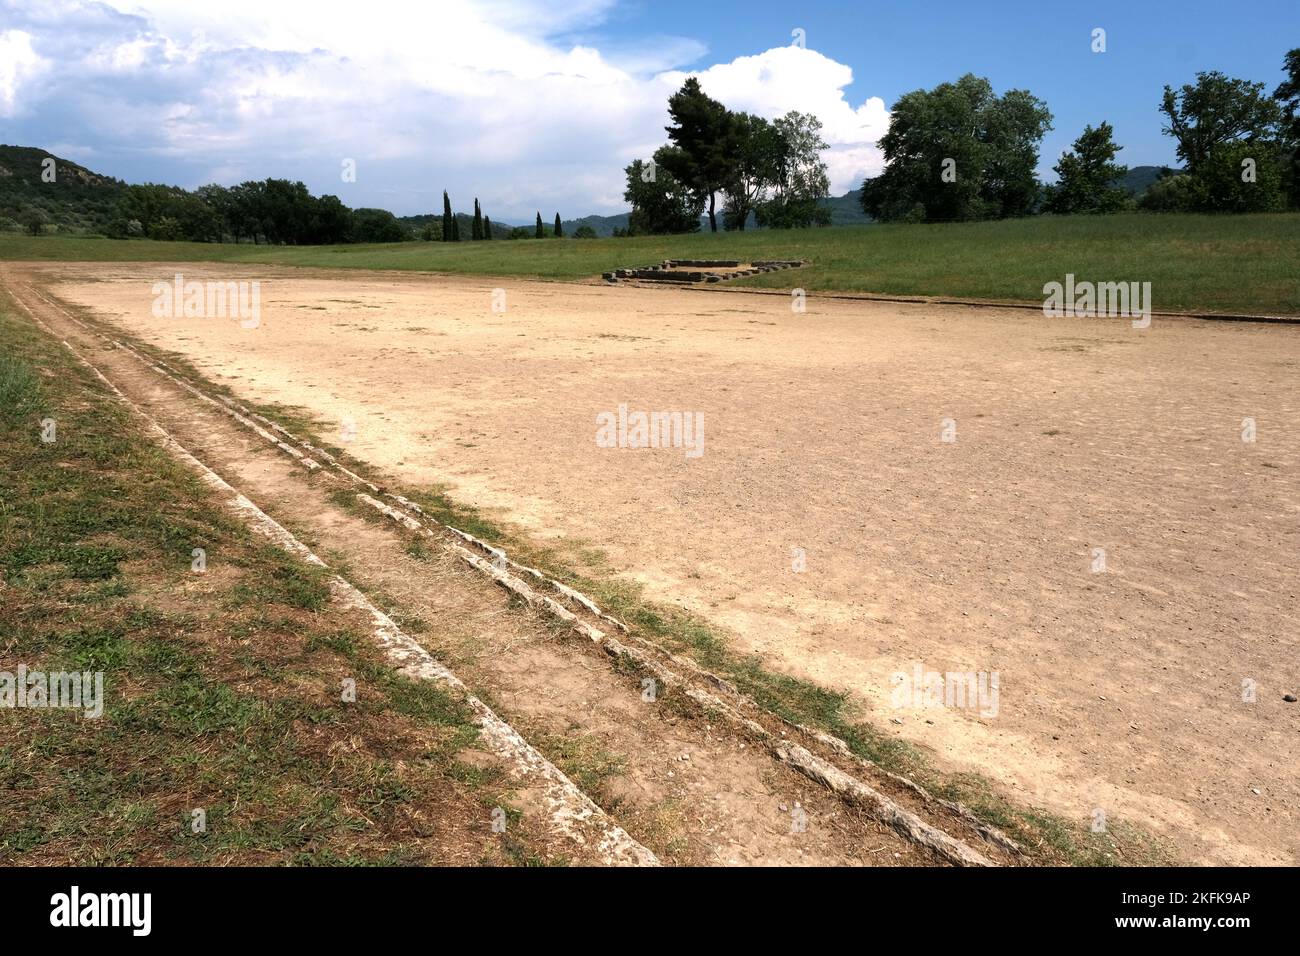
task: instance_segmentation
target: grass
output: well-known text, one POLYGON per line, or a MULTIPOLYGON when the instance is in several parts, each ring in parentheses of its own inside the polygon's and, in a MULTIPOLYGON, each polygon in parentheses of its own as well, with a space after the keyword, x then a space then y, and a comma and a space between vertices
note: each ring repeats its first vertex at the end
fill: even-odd
POLYGON ((615 268, 648 264, 667 258, 802 258, 812 263, 804 268, 740 280, 732 285, 771 288, 995 299, 1042 302, 1042 286, 1072 273, 1082 281, 1151 281, 1154 310, 1300 314, 1300 212, 1227 216, 1126 213, 1107 216, 1041 217, 995 222, 916 225, 891 225, 593 240, 526 240, 452 244, 417 242, 380 245, 281 247, 0 235, 0 259, 115 261, 205 261, 341 268, 410 270, 581 281, 615 268))
POLYGON ((510 802, 508 786, 491 770, 468 768, 462 757, 474 748, 478 732, 466 707, 435 684, 406 680, 384 663, 369 638, 353 630, 352 619, 330 610, 323 571, 303 564, 244 528, 196 477, 144 436, 136 421, 54 342, 17 320, 0 301, 0 670, 101 671, 104 679, 104 714, 96 720, 68 710, 0 709, 0 862, 36 864, 216 864, 377 865, 404 863, 534 863, 544 860, 527 825, 512 826, 509 835, 491 834, 490 809, 510 802), (47 415, 58 423, 56 442, 42 442, 40 420, 47 415), (194 546, 207 551, 207 573, 190 569, 194 546), (356 702, 343 702, 343 680, 356 681, 356 702), (205 812, 205 828, 194 832, 195 809, 205 812))

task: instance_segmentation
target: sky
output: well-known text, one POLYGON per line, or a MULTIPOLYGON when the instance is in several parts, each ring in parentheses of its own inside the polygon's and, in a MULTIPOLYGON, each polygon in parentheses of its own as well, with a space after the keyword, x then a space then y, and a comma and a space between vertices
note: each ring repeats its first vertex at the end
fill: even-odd
POLYGON ((901 94, 973 73, 989 78, 997 92, 1020 87, 1045 100, 1055 119, 1041 149, 1040 176, 1052 180, 1051 166, 1087 123, 1111 122, 1128 166, 1176 163, 1157 110, 1163 86, 1192 82, 1197 71, 1217 70, 1276 88, 1285 52, 1300 45, 1300 0, 1069 2, 911 0, 796 4, 717 0, 359 0, 181 2, 177 0, 0 0, 0 144, 37 146, 127 182, 164 182, 188 187, 273 177, 303 180, 314 193, 333 193, 352 207, 377 206, 404 215, 440 211, 442 189, 448 189, 458 211, 469 211, 476 195, 488 215, 505 223, 623 211, 624 166, 665 142, 666 98, 691 74, 728 107, 774 118, 794 108, 822 119, 833 195, 843 194, 883 168, 877 141, 888 128, 889 108, 901 94), (1105 52, 1093 51, 1096 29, 1105 30, 1105 52))

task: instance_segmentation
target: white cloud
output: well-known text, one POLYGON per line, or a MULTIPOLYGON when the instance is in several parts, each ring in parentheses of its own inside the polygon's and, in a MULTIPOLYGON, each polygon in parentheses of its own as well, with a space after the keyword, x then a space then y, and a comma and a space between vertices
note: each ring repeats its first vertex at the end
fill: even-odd
MULTIPOLYGON (((44 116, 46 125, 31 120, 28 146, 70 140, 117 165, 102 171, 125 178, 147 178, 135 169, 188 186, 275 175, 302 179, 316 192, 334 192, 351 205, 384 205, 401 214, 435 210, 444 186, 463 209, 478 195, 493 218, 530 221, 534 210, 571 216, 622 209, 623 166, 663 142, 667 98, 686 74, 664 69, 695 59, 705 48, 691 37, 647 37, 638 45, 603 45, 598 29, 613 0, 488 0, 411 4, 397 0, 366 0, 362 16, 355 0, 306 4, 224 0, 219 10, 180 0, 27 6, 0 0, 4 18, 23 27, 0 35, 13 53, 0 56, 0 109, 44 116), (338 171, 345 156, 358 163, 357 184, 342 184, 338 171), (26 82, 47 60, 58 64, 47 84, 26 82)), ((699 72, 706 90, 732 107, 772 117, 794 108, 818 114, 833 147, 826 156, 836 192, 856 186, 864 172, 880 168, 875 144, 888 118, 877 97, 854 107, 844 97, 851 69, 812 51, 786 46, 699 72)))
POLYGON ((32 48, 32 34, 19 30, 11 29, 0 33, 0 116, 13 117, 18 109, 20 88, 48 69, 49 64, 32 48))
MULTIPOLYGON (((853 82, 852 69, 810 49, 792 45, 771 49, 755 56, 746 56, 690 74, 697 76, 704 91, 733 109, 742 110, 771 119, 793 110, 813 113, 823 122, 823 136, 832 148, 825 154, 834 195, 859 186, 865 174, 877 175, 883 167, 883 157, 875 144, 888 129, 889 113, 881 97, 871 97, 855 108, 846 99, 843 89, 853 82)), ((686 73, 672 73, 664 75, 675 87, 686 78, 686 73)))

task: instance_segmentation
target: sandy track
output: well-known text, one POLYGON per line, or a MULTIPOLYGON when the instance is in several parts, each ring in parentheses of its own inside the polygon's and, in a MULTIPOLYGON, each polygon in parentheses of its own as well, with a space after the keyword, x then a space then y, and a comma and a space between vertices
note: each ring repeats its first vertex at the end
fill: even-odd
POLYGON ((187 268, 187 278, 262 279, 262 325, 251 331, 225 320, 155 320, 150 285, 175 273, 171 266, 59 265, 55 290, 153 343, 185 354, 209 375, 253 399, 301 406, 356 428, 351 452, 414 482, 448 482, 459 500, 489 508, 564 545, 595 544, 653 596, 701 611, 774 666, 851 692, 878 725, 933 747, 947 765, 981 770, 1030 799, 1084 820, 1097 807, 1170 833, 1198 860, 1295 862, 1300 707, 1280 700, 1300 684, 1295 609, 1300 531, 1300 456, 1293 426, 1299 411, 1300 328, 1158 320, 1144 333, 1117 321, 1049 320, 1027 313, 813 299, 799 316, 779 297, 371 274, 187 268), (682 450, 597 448, 596 416, 626 402, 631 409, 699 411, 705 415, 705 454, 689 460, 682 450), (892 673, 924 669, 999 672, 1001 685, 996 718, 955 709, 894 709, 892 673), (506 313, 491 312, 493 286, 506 290, 506 313), (1257 681, 1258 700, 1242 702, 1242 680, 1257 681), (1245 417, 1256 420, 1256 442, 1240 440, 1245 417), (806 571, 791 570, 792 548, 805 549, 806 571), (1105 548, 1107 571, 1093 574, 1094 548, 1105 548), (955 422, 956 442, 940 442, 944 418, 955 422))

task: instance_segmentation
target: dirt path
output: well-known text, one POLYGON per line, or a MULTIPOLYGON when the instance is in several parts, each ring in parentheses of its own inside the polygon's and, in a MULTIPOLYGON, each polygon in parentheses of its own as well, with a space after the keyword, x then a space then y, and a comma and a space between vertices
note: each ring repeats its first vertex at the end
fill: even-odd
POLYGON ((1300 708, 1281 699, 1300 690, 1294 606, 1300 545, 1300 443, 1291 424, 1300 412, 1300 328, 1158 320, 1141 333, 1122 321, 1051 320, 1021 312, 812 299, 803 315, 777 297, 379 274, 187 267, 187 278, 261 279, 263 323, 252 333, 229 321, 153 319, 150 286, 177 271, 169 266, 41 266, 60 292, 156 345, 183 353, 208 374, 255 400, 303 406, 355 433, 350 451, 412 483, 448 483, 456 500, 485 508, 574 553, 601 548, 614 572, 718 622, 770 665, 854 695, 878 726, 931 747, 946 767, 981 771, 1027 799, 1084 822, 1099 808, 1172 836, 1194 860, 1293 863, 1300 857, 1300 708), (636 409, 702 412, 706 423, 703 455, 689 459, 681 449, 599 448, 597 414, 636 409), (896 675, 922 671, 998 673, 1001 693, 995 718, 964 708, 895 707, 896 675), (494 288, 503 289, 505 312, 493 312, 494 288), (1255 441, 1241 440, 1249 418, 1255 441))
POLYGON ((911 865, 941 862, 935 855, 771 756, 753 740, 716 721, 688 699, 665 691, 646 701, 641 676, 620 670, 590 642, 558 630, 545 616, 511 605, 503 591, 442 548, 418 546, 395 526, 377 524, 340 503, 340 485, 320 469, 309 475, 296 461, 122 349, 109 347, 57 306, 16 282, 10 290, 190 451, 370 595, 399 624, 452 669, 576 781, 631 834, 666 862, 707 864, 911 865))

